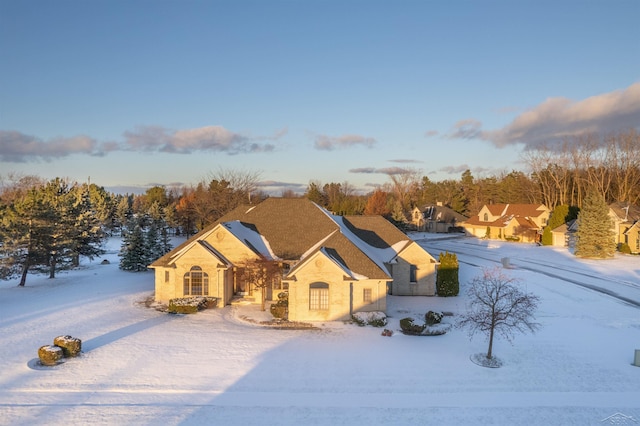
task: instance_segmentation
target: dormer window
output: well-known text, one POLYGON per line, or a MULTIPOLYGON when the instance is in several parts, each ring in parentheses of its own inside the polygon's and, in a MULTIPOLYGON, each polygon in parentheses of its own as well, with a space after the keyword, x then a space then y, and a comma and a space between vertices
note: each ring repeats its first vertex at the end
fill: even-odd
POLYGON ((488 213, 484 213, 483 221, 486 222, 490 221, 489 220, 488 213))

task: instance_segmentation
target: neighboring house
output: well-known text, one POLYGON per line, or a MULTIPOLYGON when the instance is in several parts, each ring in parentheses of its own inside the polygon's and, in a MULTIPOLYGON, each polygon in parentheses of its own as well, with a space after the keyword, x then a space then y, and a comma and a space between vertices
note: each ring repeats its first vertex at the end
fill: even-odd
POLYGON ((609 216, 613 219, 614 225, 614 231, 617 244, 624 243, 630 247, 632 253, 640 254, 640 207, 628 203, 616 202, 609 205, 609 216))
POLYGON ((434 233, 449 233, 451 228, 459 226, 461 222, 468 220, 468 218, 450 208, 445 206, 440 201, 435 205, 430 205, 422 208, 414 207, 411 214, 411 223, 415 226, 417 231, 424 231, 434 233))
POLYGON ((259 259, 277 262, 283 267, 283 275, 264 290, 266 300, 275 300, 280 292, 288 292, 289 300, 288 319, 294 321, 350 320, 352 313, 366 311, 386 311, 386 294, 403 295, 435 295, 437 262, 432 256, 381 216, 334 216, 306 198, 270 198, 254 206, 239 207, 150 265, 155 271, 155 297, 157 301, 166 302, 173 298, 203 295, 217 297, 222 305, 229 304, 236 294, 261 299, 261 290, 243 281, 243 267, 252 260, 259 259))
POLYGON ((552 230, 552 245, 554 246, 574 248, 575 247, 577 226, 577 219, 573 219, 568 222, 559 226, 552 230))
POLYGON ((483 206, 477 215, 470 218, 465 222, 461 224, 469 234, 483 238, 502 239, 525 242, 538 242, 550 216, 550 211, 544 204, 489 204, 483 206))

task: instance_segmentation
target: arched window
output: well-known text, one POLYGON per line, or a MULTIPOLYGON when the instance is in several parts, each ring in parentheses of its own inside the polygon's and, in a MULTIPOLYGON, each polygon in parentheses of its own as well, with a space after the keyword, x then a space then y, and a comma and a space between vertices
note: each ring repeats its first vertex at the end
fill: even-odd
POLYGON ((326 283, 322 283, 318 282, 316 283, 310 284, 309 291, 309 310, 329 310, 329 285, 326 283))
POLYGON ((489 213, 484 213, 484 222, 488 222, 489 221, 488 214, 489 213))
POLYGON ((198 266, 193 266, 189 272, 185 273, 183 280, 183 292, 185 296, 207 296, 209 292, 209 287, 208 274, 202 271, 202 268, 198 266))

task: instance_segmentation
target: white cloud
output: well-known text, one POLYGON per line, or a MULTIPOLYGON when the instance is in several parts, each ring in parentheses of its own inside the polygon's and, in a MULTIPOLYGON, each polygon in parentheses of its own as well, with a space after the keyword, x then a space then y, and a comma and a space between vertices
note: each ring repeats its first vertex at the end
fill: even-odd
POLYGON ((100 142, 88 136, 59 137, 46 140, 16 131, 0 130, 0 161, 11 162, 22 162, 38 160, 49 160, 68 156, 74 154, 101 155, 115 151, 137 151, 178 153, 185 154, 202 151, 225 152, 229 154, 264 152, 273 151, 276 147, 271 143, 265 143, 264 140, 276 140, 286 135, 287 129, 281 129, 273 135, 265 137, 252 137, 231 131, 221 126, 208 126, 190 129, 172 130, 159 126, 144 126, 124 132, 122 142, 112 141, 100 142))
POLYGON ((316 136, 314 145, 316 149, 323 150, 333 150, 339 148, 347 148, 353 146, 362 145, 371 148, 376 142, 375 138, 366 137, 359 135, 349 134, 337 137, 332 137, 325 135, 320 135, 316 136))
POLYGON ((455 166, 447 166, 440 169, 438 170, 442 172, 449 174, 459 174, 465 171, 470 169, 470 167, 466 164, 461 164, 463 165, 455 166))
POLYGON ((409 168, 393 167, 381 168, 367 167, 362 168, 356 168, 348 170, 350 173, 363 174, 375 174, 398 175, 407 174, 416 172, 416 170, 409 168))
MULTIPOLYGON (((267 138, 251 138, 245 135, 233 132, 221 126, 207 126, 198 128, 178 130, 174 131, 157 126, 147 126, 138 128, 133 131, 124 132, 125 147, 136 150, 155 151, 186 154, 198 151, 226 152, 230 154, 271 151, 275 148, 272 144, 264 144, 253 141, 267 138)), ((275 135, 275 137, 282 137, 282 131, 275 135)))
POLYGON ((99 155, 101 151, 98 142, 87 136, 81 135, 67 138, 59 137, 46 141, 30 135, 15 131, 6 131, 0 130, 0 160, 8 162, 24 162, 32 160, 46 160, 54 158, 59 158, 78 153, 94 155, 99 155))
POLYGON ((453 129, 451 133, 449 133, 448 137, 454 139, 473 139, 482 138, 482 124, 480 121, 473 119, 463 119, 465 120, 460 120, 455 124, 453 129))
POLYGON ((535 149, 543 146, 552 146, 565 139, 590 133, 604 135, 615 132, 626 131, 632 128, 640 129, 640 81, 624 89, 593 96, 583 100, 575 101, 561 97, 550 98, 538 105, 520 114, 508 126, 495 130, 483 130, 481 122, 475 119, 466 119, 458 121, 447 136, 451 138, 464 139, 479 139, 489 141, 499 148, 520 143, 527 149, 535 149))
POLYGON ((543 145, 552 145, 568 137, 577 136, 588 133, 593 133, 604 135, 614 132, 625 131, 633 128, 640 129, 640 81, 624 89, 598 95, 577 101, 559 97, 550 98, 539 105, 519 115, 508 125, 499 130, 481 132, 481 138, 490 141, 496 146, 501 147, 518 143, 524 144, 525 149, 534 149, 543 145))

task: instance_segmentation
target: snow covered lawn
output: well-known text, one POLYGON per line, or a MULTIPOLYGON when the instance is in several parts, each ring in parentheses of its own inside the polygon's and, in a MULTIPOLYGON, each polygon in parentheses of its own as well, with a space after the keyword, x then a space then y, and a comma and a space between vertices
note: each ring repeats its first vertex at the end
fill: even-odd
POLYGON ((618 257, 612 261, 586 262, 576 260, 564 250, 495 242, 489 247, 472 239, 428 241, 424 244, 436 258, 439 249, 460 250, 462 292, 458 298, 389 297, 389 329, 395 331, 391 337, 381 335, 383 329, 339 323, 317 323, 312 330, 274 330, 254 324, 267 317, 255 306, 228 306, 191 315, 169 315, 144 306, 144 301, 153 294, 153 273, 129 273, 118 270, 117 240, 106 257, 112 264, 88 263, 81 270, 60 274, 55 280, 29 275, 26 288, 16 288, 16 282, 0 282, 0 424, 94 424, 355 425, 458 425, 601 425, 621 421, 627 424, 640 424, 640 367, 633 366, 634 350, 640 348, 640 307, 562 279, 563 275, 580 271, 589 283, 615 285, 629 287, 627 297, 640 299, 640 257, 618 257), (422 321, 427 310, 452 312, 443 321, 452 323, 465 306, 464 286, 480 269, 508 256, 514 259, 510 273, 541 298, 537 319, 543 326, 536 335, 518 335, 512 345, 498 338, 493 351, 505 364, 500 368, 483 368, 471 362, 471 355, 486 350, 486 341, 479 336, 470 342, 465 331, 453 328, 443 336, 424 337, 406 336, 399 332, 399 320, 410 315, 422 321), (83 339, 83 354, 53 368, 34 368, 38 348, 62 334, 83 339), (554 276, 535 270, 541 259, 557 265, 554 276))

